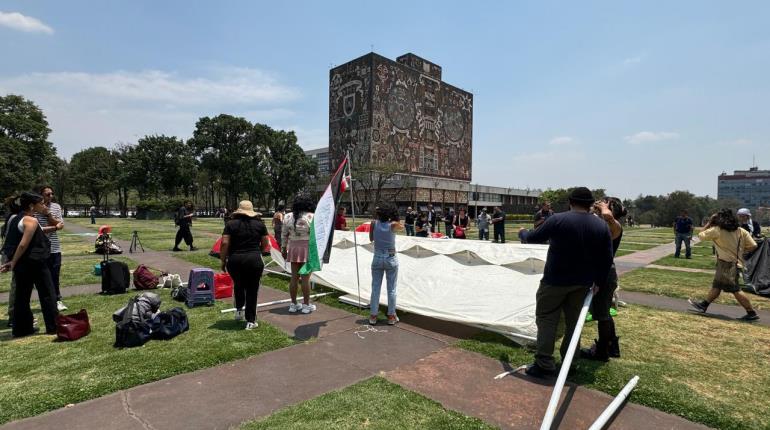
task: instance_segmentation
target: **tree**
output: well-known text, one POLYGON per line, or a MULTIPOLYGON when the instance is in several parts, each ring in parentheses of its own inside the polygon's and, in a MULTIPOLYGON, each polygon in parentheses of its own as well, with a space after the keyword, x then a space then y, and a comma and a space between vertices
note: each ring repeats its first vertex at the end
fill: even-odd
POLYGON ((70 175, 70 169, 69 162, 63 159, 56 157, 51 181, 50 184, 54 188, 58 203, 62 206, 66 214, 66 204, 67 198, 73 190, 73 186, 70 175))
POLYGON ((287 201, 289 197, 303 189, 312 182, 312 178, 317 175, 317 163, 305 155, 303 150, 297 143, 297 137, 293 131, 273 130, 266 131, 267 126, 257 124, 255 128, 259 134, 265 134, 269 136, 267 146, 269 153, 267 161, 267 167, 271 198, 274 208, 278 206, 280 201, 287 201))
POLYGON ((70 169, 72 181, 77 191, 87 196, 91 201, 94 206, 99 207, 109 192, 114 192, 117 181, 117 159, 116 154, 104 147, 91 147, 83 150, 73 155, 70 164, 70 169))
POLYGON ((52 143, 47 140, 51 130, 43 113, 33 102, 29 101, 18 95, 8 95, 0 98, 0 195, 8 195, 18 191, 31 188, 33 184, 50 181, 56 162, 56 152, 52 143))
POLYGON ((361 213, 366 213, 369 209, 370 204, 381 201, 383 195, 383 191, 386 187, 393 192, 392 200, 396 200, 401 191, 406 188, 409 184, 401 178, 400 172, 403 172, 403 168, 396 163, 384 161, 378 162, 372 162, 362 150, 361 152, 353 152, 351 156, 351 173, 355 181, 354 186, 356 200, 357 211, 361 213))
POLYGON ((136 145, 124 145, 118 148, 118 157, 124 177, 125 184, 136 189, 140 199, 151 197, 159 198, 162 194, 166 196, 175 196, 180 192, 185 195, 189 194, 197 176, 196 169, 196 163, 190 147, 184 144, 182 140, 172 136, 158 135, 148 135, 138 140, 136 145))
POLYGON ((238 196, 250 185, 255 183, 254 178, 248 177, 256 174, 254 166, 259 164, 265 157, 265 150, 264 143, 257 134, 253 125, 243 118, 221 114, 215 118, 205 117, 198 119, 193 137, 186 142, 200 161, 201 167, 209 173, 210 179, 219 181, 228 207, 237 207, 238 196))

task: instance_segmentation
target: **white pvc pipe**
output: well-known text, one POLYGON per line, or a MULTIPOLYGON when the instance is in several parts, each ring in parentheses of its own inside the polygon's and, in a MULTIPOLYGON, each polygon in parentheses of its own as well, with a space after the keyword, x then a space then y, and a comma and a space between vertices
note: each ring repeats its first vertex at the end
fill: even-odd
MULTIPOLYGON (((268 306, 279 304, 287 303, 291 301, 291 299, 284 299, 263 303, 256 304, 258 308, 268 306)), ((309 298, 316 298, 332 294, 335 292, 328 292, 326 293, 322 293, 311 295, 310 294, 309 298)), ((222 313, 236 312, 236 308, 227 309, 221 310, 221 314, 222 313)))
POLYGON ((560 400, 560 396, 564 386, 575 352, 585 321, 586 317, 593 295, 593 290, 589 290, 587 294, 582 308, 568 348, 567 353, 562 362, 561 368, 555 385, 542 423, 540 429, 543 430, 550 430, 554 419, 556 408, 560 400))
POLYGON ((625 386, 615 398, 608 406, 591 426, 588 430, 599 430, 603 429, 607 422, 614 414, 623 402, 627 399, 631 392, 636 386, 639 380, 639 376, 634 376, 625 386))

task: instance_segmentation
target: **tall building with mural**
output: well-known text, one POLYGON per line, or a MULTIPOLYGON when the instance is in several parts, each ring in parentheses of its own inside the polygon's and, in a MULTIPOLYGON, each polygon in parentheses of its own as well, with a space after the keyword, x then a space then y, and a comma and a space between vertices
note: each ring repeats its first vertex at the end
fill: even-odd
MULTIPOLYGON (((400 56, 394 61, 372 52, 329 70, 329 159, 331 166, 335 166, 350 152, 352 163, 362 166, 385 166, 398 173, 385 187, 380 196, 396 202, 401 206, 411 205, 419 208, 431 203, 440 207, 467 206, 481 191, 478 186, 472 187, 473 95, 469 92, 442 81, 442 70, 440 66, 411 53, 400 56)), ((509 201, 525 202, 528 207, 538 198, 534 192, 508 189, 509 201)))

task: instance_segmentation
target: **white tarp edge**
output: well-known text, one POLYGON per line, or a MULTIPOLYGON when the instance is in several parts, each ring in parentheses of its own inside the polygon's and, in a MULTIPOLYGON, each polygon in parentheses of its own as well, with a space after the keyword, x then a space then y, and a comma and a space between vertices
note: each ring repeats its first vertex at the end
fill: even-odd
MULTIPOLYGON (((471 240, 437 239, 396 236, 399 265, 397 292, 397 309, 443 320, 481 327, 504 334, 516 340, 536 337, 535 314, 535 297, 547 251, 547 245, 496 244, 471 240)), ((321 271, 312 273, 312 280, 352 295, 358 295, 356 279, 353 234, 357 234, 361 297, 368 299, 371 293, 371 274, 372 248, 367 233, 335 231, 330 263, 324 265, 321 271)), ((273 248, 272 256, 278 265, 288 271, 279 252, 273 248)), ((387 305, 387 291, 384 278, 380 296, 380 304, 387 305)))

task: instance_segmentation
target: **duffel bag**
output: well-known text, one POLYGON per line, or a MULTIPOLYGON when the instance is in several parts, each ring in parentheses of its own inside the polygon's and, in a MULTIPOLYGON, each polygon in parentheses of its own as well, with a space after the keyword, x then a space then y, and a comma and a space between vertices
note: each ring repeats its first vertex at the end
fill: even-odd
POLYGON ((58 314, 56 317, 57 339, 63 341, 73 341, 81 338, 90 333, 90 325, 88 315, 86 309, 82 309, 77 313, 69 315, 58 314))
POLYGON ((214 293, 215 299, 221 299, 228 298, 233 296, 233 281, 229 273, 216 273, 214 276, 214 293))
POLYGON ((133 310, 136 305, 137 297, 130 301, 123 314, 122 320, 116 324, 116 334, 115 347, 131 347, 142 346, 150 339, 151 333, 151 325, 140 311, 139 316, 139 320, 132 319, 133 310))
POLYGON ((189 322, 185 311, 182 308, 176 307, 166 311, 161 312, 152 319, 152 338, 160 340, 169 340, 186 331, 189 330, 189 322))
POLYGON ((133 281, 134 287, 138 290, 143 290, 154 289, 158 287, 159 277, 152 273, 146 265, 140 264, 136 269, 133 274, 133 281))

